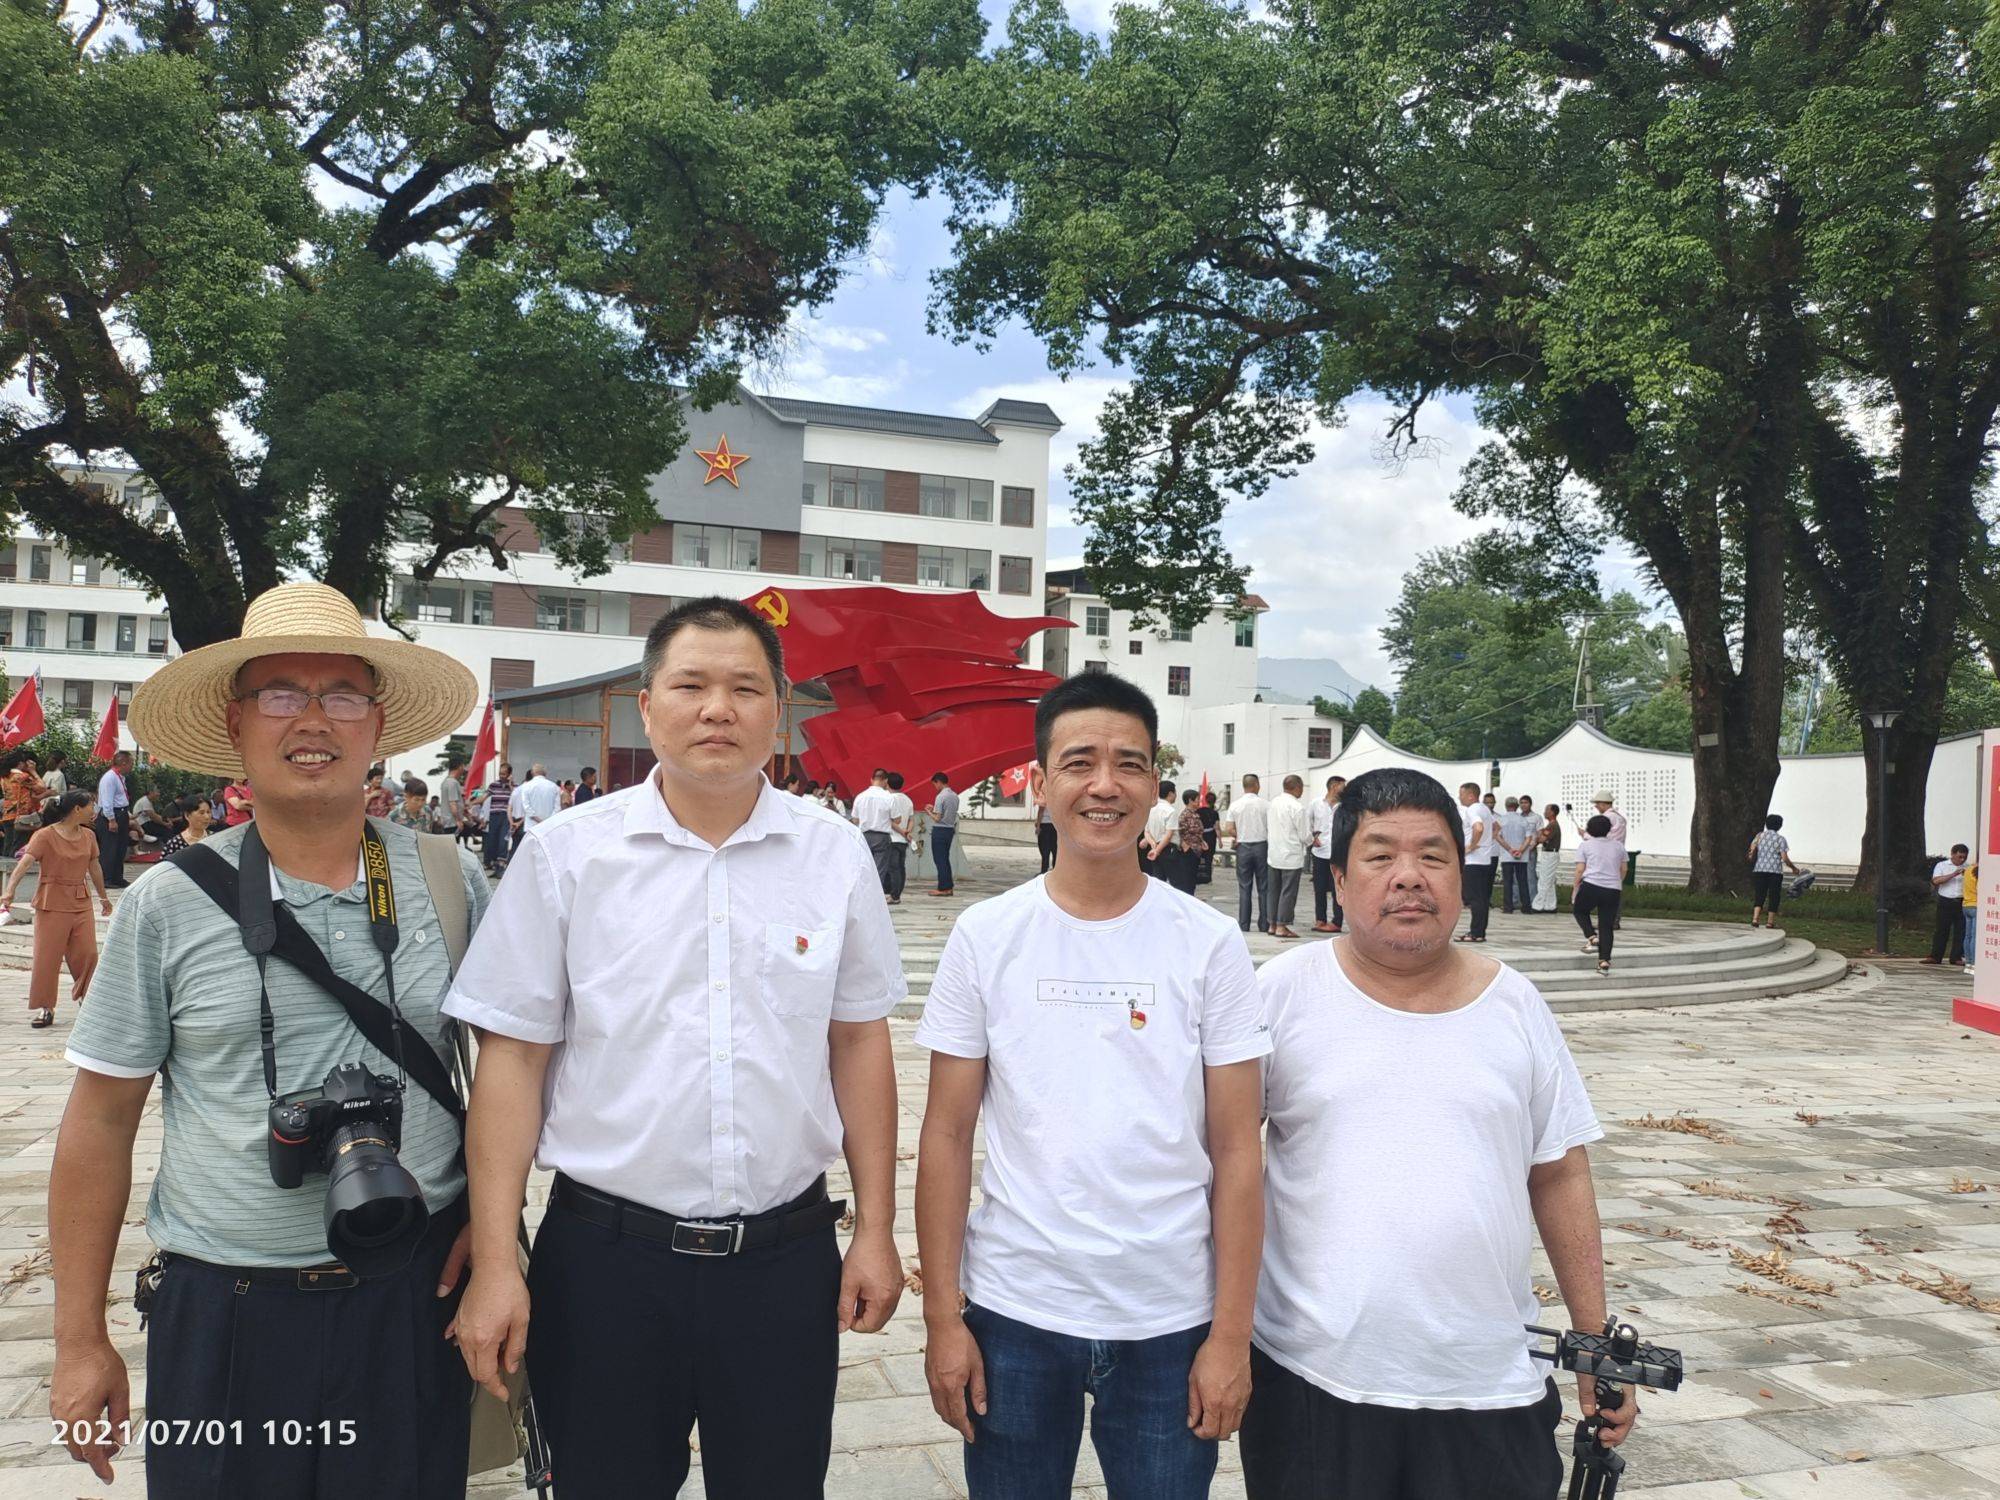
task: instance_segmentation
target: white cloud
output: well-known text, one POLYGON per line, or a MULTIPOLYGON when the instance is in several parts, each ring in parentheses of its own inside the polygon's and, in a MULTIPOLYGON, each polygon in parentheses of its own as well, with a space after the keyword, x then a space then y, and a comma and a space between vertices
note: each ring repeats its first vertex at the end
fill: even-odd
POLYGON ((910 381, 910 361, 900 356, 888 358, 882 352, 890 342, 888 332, 873 326, 823 321, 803 309, 795 309, 772 356, 747 370, 749 386, 762 393, 860 405, 895 405, 910 381))

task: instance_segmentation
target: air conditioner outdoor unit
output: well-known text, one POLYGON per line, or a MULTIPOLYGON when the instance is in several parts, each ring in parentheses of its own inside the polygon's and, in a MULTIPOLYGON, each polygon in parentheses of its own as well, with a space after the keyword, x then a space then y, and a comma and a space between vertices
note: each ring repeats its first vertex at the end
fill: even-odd
POLYGON ((1100 650, 1109 650, 1111 645, 1110 637, 1098 638, 1097 645, 1100 650))

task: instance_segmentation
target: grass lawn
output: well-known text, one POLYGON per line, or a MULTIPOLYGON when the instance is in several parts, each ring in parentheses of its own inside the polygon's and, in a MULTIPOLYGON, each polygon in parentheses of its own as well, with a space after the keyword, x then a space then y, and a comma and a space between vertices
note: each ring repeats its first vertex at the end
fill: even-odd
MULTIPOLYGON (((1846 890, 1814 889, 1801 898, 1785 898, 1779 914, 1779 925, 1790 934, 1852 958, 1874 948, 1875 910, 1873 894, 1846 890)), ((1751 899, 1692 892, 1680 887, 1640 885, 1626 888, 1623 912, 1636 916, 1749 925, 1751 899)), ((1890 914, 1890 954, 1917 958, 1928 952, 1932 920, 1929 908, 1913 914, 1890 914)), ((1569 894, 1566 884, 1558 890, 1563 907, 1568 908, 1569 894)))

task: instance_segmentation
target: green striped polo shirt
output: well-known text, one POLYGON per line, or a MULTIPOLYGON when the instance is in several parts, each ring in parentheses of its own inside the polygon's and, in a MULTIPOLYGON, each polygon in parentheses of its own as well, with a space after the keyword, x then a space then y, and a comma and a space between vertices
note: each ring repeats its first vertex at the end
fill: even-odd
MULTIPOLYGON (((164 1148, 148 1205, 148 1236, 162 1249, 225 1265, 283 1267, 319 1264, 331 1259, 322 1222, 326 1176, 309 1174, 297 1190, 275 1186, 267 1164, 267 1095, 261 1065, 257 965, 243 947, 239 925, 177 868, 163 863, 135 882, 116 908, 87 998, 70 1039, 67 1058, 78 1067, 117 1077, 161 1076, 164 1148)), ((449 1023, 440 1008, 449 985, 449 959, 424 880, 414 830, 371 818, 388 851, 400 938, 394 961, 397 1002, 407 1022, 449 1059, 449 1023)), ((267 962, 280 1093, 319 1087, 335 1064, 358 1061, 393 1078, 396 1066, 366 1042, 340 1004, 280 958, 267 962)), ((337 972, 380 1000, 386 1000, 383 959, 370 933, 364 880, 338 892, 276 872, 285 903, 337 972)), ((405 1092, 400 1160, 416 1177, 433 1212, 464 1193, 458 1126, 413 1078, 405 1092)), ((475 861, 459 853, 473 927, 487 908, 489 888, 475 861)), ((202 842, 234 866, 245 829, 215 832, 202 842)))

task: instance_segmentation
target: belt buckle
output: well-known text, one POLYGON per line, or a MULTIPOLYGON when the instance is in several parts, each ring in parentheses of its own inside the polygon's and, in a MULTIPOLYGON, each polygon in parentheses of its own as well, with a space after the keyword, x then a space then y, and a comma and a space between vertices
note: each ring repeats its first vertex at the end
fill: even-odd
POLYGON ((744 1231, 743 1222, 681 1220, 674 1225, 670 1246, 675 1252, 700 1256, 728 1256, 741 1248, 744 1231))

